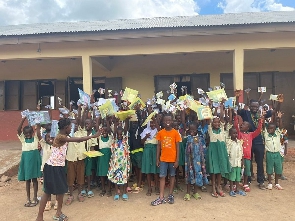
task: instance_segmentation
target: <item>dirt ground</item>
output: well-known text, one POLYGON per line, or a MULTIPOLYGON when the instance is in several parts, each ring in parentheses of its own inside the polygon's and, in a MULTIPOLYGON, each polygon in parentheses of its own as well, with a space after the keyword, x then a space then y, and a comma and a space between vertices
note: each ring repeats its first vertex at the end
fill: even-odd
MULTIPOLYGON (((178 220, 238 220, 266 220, 270 221, 295 220, 293 211, 295 203, 294 197, 295 193, 295 189, 291 187, 295 186, 295 173, 293 169, 295 165, 294 159, 284 163, 284 173, 288 180, 279 181, 284 188, 282 191, 274 190, 259 190, 255 181, 251 186, 251 192, 246 196, 231 197, 227 194, 224 198, 213 198, 210 194, 211 187, 209 185, 207 194, 199 191, 203 199, 197 201, 193 198, 189 201, 183 201, 184 192, 175 193, 175 204, 172 205, 168 204, 161 205, 154 207, 150 206, 150 202, 158 197, 153 193, 152 196, 145 196, 146 189, 138 194, 133 193, 129 194, 129 202, 122 201, 114 202, 112 197, 108 198, 105 196, 100 198, 98 189, 94 190, 94 197, 81 203, 75 200, 72 205, 63 207, 63 212, 68 215, 71 221, 86 220, 106 220, 110 221, 115 220, 167 220, 171 221, 178 220)), ((10 185, 4 187, 0 187, 1 202, 0 206, 1 216, 0 220, 19 220, 24 221, 35 220, 38 211, 38 207, 26 208, 24 204, 26 200, 25 183, 17 181, 16 177, 13 177, 10 185)), ((52 210, 44 213, 44 220, 51 220, 55 212, 52 210)))

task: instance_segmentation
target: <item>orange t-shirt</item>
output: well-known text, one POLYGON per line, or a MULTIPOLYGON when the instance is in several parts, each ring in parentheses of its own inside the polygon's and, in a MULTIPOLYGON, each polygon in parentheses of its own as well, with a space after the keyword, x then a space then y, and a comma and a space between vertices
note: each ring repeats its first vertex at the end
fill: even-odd
POLYGON ((168 131, 164 129, 160 130, 162 131, 159 131, 156 137, 157 140, 161 142, 161 150, 160 161, 165 162, 175 162, 177 157, 176 153, 177 155, 176 143, 181 141, 182 140, 180 135, 179 132, 174 129, 168 131))

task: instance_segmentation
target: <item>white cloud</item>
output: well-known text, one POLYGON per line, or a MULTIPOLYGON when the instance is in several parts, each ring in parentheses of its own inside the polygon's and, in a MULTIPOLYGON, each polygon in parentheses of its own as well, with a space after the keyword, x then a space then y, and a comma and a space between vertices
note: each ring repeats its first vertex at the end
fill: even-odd
POLYGON ((223 1, 219 2, 218 7, 222 8, 225 14, 226 13, 247 12, 270 11, 294 11, 295 9, 291 7, 285 6, 284 7, 282 3, 280 3, 276 0, 221 0, 223 1))
POLYGON ((158 17, 192 15, 196 15, 199 10, 197 3, 193 0, 0 0, 0 25, 4 25, 30 23, 38 23, 62 21, 100 20, 136 18, 158 17))

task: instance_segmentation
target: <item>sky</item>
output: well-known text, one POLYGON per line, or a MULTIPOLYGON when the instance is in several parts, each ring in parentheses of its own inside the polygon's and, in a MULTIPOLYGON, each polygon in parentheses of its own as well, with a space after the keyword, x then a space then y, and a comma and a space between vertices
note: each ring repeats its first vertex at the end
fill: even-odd
POLYGON ((295 0, 0 0, 0 26, 36 23, 45 23, 75 21, 106 20, 139 18, 160 17, 183 16, 199 15, 246 12, 273 11, 291 11, 295 10, 295 0))

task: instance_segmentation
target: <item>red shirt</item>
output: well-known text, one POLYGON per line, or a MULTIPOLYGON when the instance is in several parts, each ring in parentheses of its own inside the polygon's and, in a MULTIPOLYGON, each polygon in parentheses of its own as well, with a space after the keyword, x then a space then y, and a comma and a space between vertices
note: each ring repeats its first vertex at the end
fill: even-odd
POLYGON ((261 132, 262 126, 262 122, 263 121, 259 120, 258 128, 253 132, 241 132, 240 129, 238 121, 238 117, 236 115, 234 118, 234 126, 236 129, 238 133, 238 139, 242 139, 243 141, 243 158, 251 160, 251 156, 252 142, 254 138, 258 136, 261 132))

